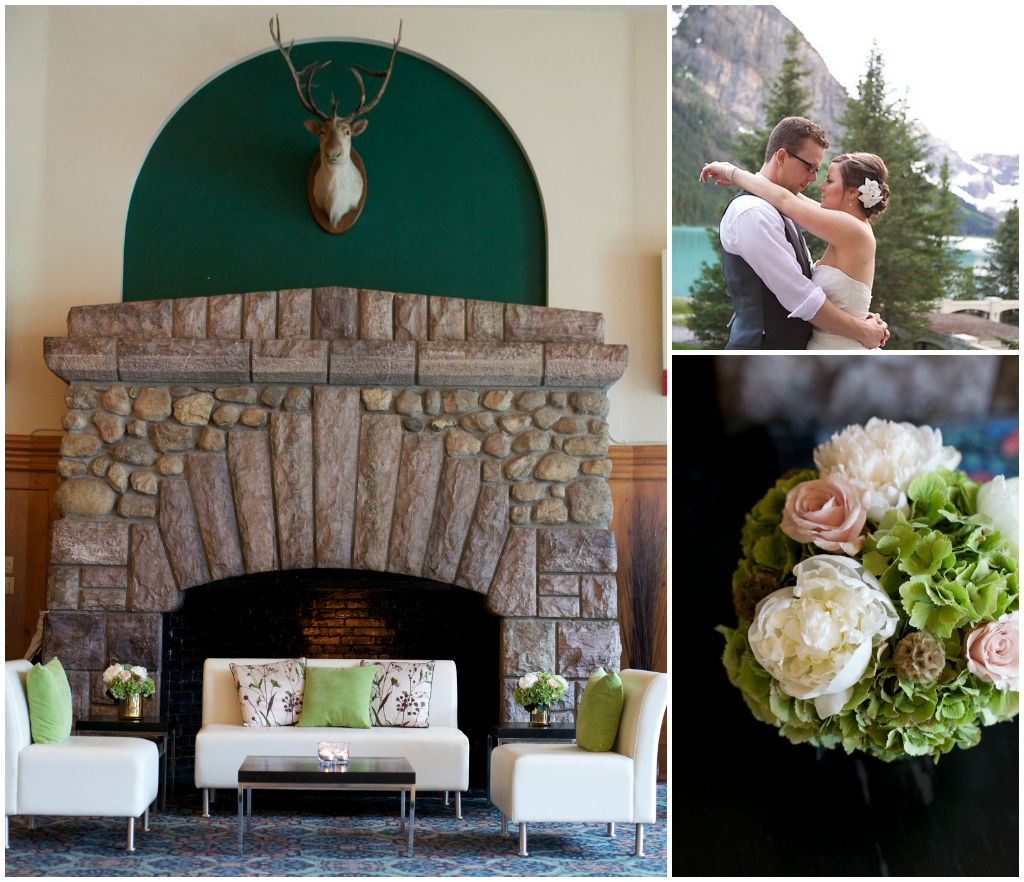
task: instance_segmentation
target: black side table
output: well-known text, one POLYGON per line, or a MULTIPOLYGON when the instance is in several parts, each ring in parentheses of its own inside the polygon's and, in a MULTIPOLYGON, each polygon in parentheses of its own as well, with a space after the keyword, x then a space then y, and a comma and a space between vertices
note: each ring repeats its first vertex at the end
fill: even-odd
POLYGON ((157 801, 161 811, 166 810, 166 796, 169 788, 173 794, 175 758, 175 730, 168 717, 160 716, 147 716, 139 720, 123 720, 114 715, 91 715, 87 718, 77 720, 74 733, 78 735, 103 736, 138 737, 153 741, 157 746, 160 759, 157 801))
POLYGON ((487 768, 488 798, 490 797, 491 752, 494 746, 499 746, 506 741, 539 741, 551 743, 574 743, 576 736, 575 723, 553 723, 547 727, 533 727, 527 722, 496 723, 488 725, 487 768))

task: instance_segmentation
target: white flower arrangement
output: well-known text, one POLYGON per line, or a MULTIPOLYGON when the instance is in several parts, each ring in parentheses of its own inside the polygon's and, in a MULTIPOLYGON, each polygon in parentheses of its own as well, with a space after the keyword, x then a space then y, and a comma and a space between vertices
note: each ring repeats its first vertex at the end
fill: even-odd
POLYGON ((108 667, 103 674, 103 681, 108 694, 112 697, 119 700, 136 694, 151 698, 155 691, 155 684, 145 667, 134 665, 123 665, 118 663, 108 667))
POLYGON ((562 676, 544 672, 533 672, 525 674, 519 681, 513 697, 516 703, 529 711, 536 709, 545 709, 551 704, 562 699, 568 687, 568 683, 562 676))
POLYGON ((962 457, 955 448, 944 446, 939 430, 873 419, 864 426, 849 426, 813 452, 819 471, 808 470, 780 479, 748 513, 741 540, 743 555, 732 581, 738 626, 717 628, 727 638, 723 661, 729 678, 758 720, 776 726, 791 742, 867 753, 887 761, 903 756, 937 756, 979 743, 982 727, 1013 718, 1019 711, 1018 479, 998 477, 981 487, 956 468, 962 457))
POLYGON ((876 180, 867 178, 864 183, 859 188, 860 195, 858 198, 866 208, 871 208, 883 199, 881 188, 876 180))

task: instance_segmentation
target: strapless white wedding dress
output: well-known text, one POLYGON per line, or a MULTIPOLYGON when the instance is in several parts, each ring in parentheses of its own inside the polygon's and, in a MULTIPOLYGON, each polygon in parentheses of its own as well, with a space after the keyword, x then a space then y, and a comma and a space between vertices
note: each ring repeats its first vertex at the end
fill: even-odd
MULTIPOLYGON (((837 268, 819 263, 813 268, 812 281, 823 289, 828 300, 845 312, 860 318, 866 317, 870 311, 871 293, 870 287, 863 283, 853 279, 837 268)), ((838 335, 824 332, 815 327, 807 347, 808 350, 850 350, 878 352, 878 349, 868 350, 855 340, 838 335)))

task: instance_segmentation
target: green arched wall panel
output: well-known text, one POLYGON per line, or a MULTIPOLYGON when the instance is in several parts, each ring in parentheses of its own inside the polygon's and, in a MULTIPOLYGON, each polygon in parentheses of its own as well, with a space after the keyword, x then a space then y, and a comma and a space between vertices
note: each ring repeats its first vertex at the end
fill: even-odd
MULTIPOLYGON (((539 305, 546 305, 546 243, 543 208, 536 181, 523 151, 503 121, 477 93, 443 69, 399 49, 385 95, 368 116, 369 127, 352 142, 367 168, 367 200, 358 222, 338 237, 321 230, 310 213, 306 193, 307 174, 319 142, 302 125, 309 116, 301 106, 285 61, 276 49, 238 63, 197 90, 166 123, 146 156, 131 197, 124 236, 123 301, 201 296, 329 285, 539 305)), ((346 67, 354 63, 375 71, 386 67, 391 48, 354 42, 323 41, 295 45, 292 55, 297 70, 313 60, 333 62, 317 74, 314 99, 323 111, 333 91, 342 114, 356 108, 359 90, 346 67)), ((380 81, 364 75, 369 101, 380 81)))

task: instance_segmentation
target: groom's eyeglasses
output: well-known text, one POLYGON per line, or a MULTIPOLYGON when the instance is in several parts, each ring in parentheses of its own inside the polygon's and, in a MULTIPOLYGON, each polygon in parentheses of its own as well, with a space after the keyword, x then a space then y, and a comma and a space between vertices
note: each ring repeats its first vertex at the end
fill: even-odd
POLYGON ((789 155, 800 162, 807 168, 808 172, 816 177, 820 170, 820 166, 814 165, 798 156, 794 153, 787 150, 788 155, 789 155))

